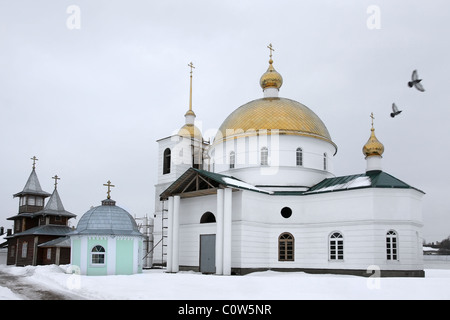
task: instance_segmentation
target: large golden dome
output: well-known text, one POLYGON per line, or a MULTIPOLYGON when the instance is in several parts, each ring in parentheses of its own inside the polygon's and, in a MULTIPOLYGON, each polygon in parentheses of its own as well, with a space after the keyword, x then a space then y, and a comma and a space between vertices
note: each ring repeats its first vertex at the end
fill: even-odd
MULTIPOLYGON (((215 144, 230 139, 255 134, 260 130, 274 130, 279 130, 279 135, 293 135, 308 136, 326 141, 336 146, 332 141, 329 133, 325 125, 317 115, 310 109, 304 105, 296 101, 290 99, 277 97, 267 97, 251 101, 238 108, 227 117, 219 129, 214 141, 215 144)), ((272 134, 268 131, 267 134, 272 134)))

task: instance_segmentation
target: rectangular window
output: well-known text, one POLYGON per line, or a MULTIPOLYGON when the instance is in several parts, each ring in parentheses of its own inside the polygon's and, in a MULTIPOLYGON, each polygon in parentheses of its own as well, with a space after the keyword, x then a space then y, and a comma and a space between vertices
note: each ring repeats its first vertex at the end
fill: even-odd
POLYGON ((105 255, 102 253, 98 254, 92 254, 92 264, 103 264, 105 263, 104 259, 105 255))
POLYGON ((51 259, 51 248, 47 248, 47 250, 46 259, 49 260, 51 259))
POLYGON ((28 257, 27 256, 27 252, 28 246, 27 242, 23 242, 22 245, 21 257, 24 258, 28 257))
POLYGON ((267 147, 263 147, 261 150, 261 165, 268 165, 268 151, 267 147))
POLYGON ((33 205, 34 207, 35 203, 35 197, 33 196, 28 196, 28 205, 33 205))
POLYGON ((43 198, 39 197, 36 197, 36 206, 43 206, 43 198))

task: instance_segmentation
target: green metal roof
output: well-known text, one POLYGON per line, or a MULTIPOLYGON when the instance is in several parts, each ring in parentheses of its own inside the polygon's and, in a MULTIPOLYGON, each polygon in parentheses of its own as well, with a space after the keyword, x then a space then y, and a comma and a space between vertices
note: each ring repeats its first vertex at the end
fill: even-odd
POLYGON ((423 191, 413 187, 389 174, 385 172, 376 170, 378 171, 371 171, 361 174, 351 175, 325 179, 313 186, 302 194, 309 194, 318 193, 339 191, 364 188, 392 188, 413 189, 423 193, 423 191))
POLYGON ((389 174, 382 171, 370 171, 365 173, 352 175, 343 176, 325 179, 305 191, 270 191, 250 184, 231 176, 224 175, 194 168, 190 168, 166 189, 159 197, 166 200, 169 196, 178 194, 184 196, 196 196, 213 193, 215 189, 220 188, 229 187, 263 193, 273 195, 294 195, 299 196, 313 194, 351 190, 366 188, 390 188, 413 189, 423 193, 423 191, 413 187, 389 174), (198 180, 198 175, 202 178, 198 180), (198 181, 195 182, 196 177, 198 181))

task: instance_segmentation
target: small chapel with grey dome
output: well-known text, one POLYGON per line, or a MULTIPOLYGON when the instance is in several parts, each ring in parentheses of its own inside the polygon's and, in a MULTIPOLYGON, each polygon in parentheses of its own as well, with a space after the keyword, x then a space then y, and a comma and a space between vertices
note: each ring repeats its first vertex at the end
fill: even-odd
POLYGON ((312 109, 293 99, 280 96, 280 90, 285 81, 275 68, 272 56, 274 49, 269 44, 270 56, 268 70, 259 78, 263 96, 235 108, 230 107, 230 113, 219 128, 213 141, 205 141, 197 126, 192 104, 192 76, 194 67, 191 62, 189 108, 185 115, 185 124, 172 134, 158 140, 157 182, 155 186, 154 264, 166 265, 168 273, 189 270, 221 275, 246 274, 254 271, 269 270, 346 274, 369 276, 376 268, 381 276, 423 277, 422 236, 422 200, 424 192, 400 180, 386 171, 382 164, 384 146, 376 137, 373 113, 368 141, 362 148, 361 160, 366 162, 366 171, 345 176, 334 176, 334 162, 338 149, 325 124, 312 109))
POLYGON ((123 275, 141 273, 143 266, 143 243, 144 235, 140 232, 135 220, 132 215, 122 208, 116 205, 116 201, 110 198, 110 188, 114 186, 108 179, 108 183, 104 185, 108 187, 107 199, 101 201, 101 205, 92 208, 85 213, 80 219, 75 230, 69 233, 71 244, 71 265, 78 268, 77 273, 84 275, 123 275))

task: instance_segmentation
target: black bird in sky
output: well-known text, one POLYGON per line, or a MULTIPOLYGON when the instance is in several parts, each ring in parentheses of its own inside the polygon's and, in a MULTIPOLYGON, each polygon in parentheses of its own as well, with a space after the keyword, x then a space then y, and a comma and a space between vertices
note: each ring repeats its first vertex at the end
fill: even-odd
POLYGON ((397 115, 399 115, 402 111, 403 110, 398 110, 398 109, 395 103, 393 103, 392 106, 392 110, 393 112, 389 115, 393 118, 397 115))
POLYGON ((420 82, 422 81, 422 79, 418 79, 418 75, 417 70, 414 70, 412 74, 412 76, 411 81, 408 82, 408 86, 410 87, 414 87, 413 86, 418 90, 422 92, 426 91, 425 90, 420 82))

